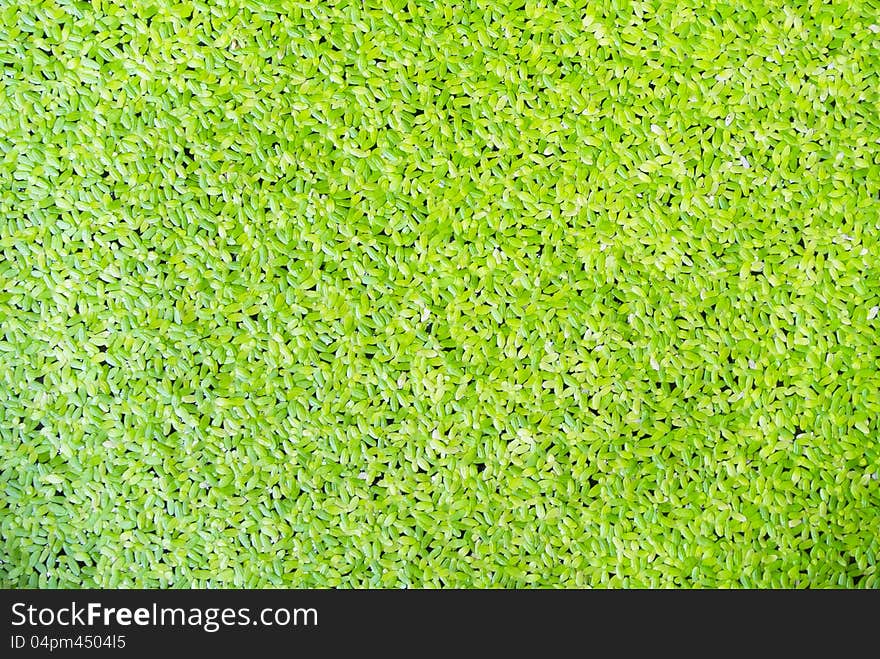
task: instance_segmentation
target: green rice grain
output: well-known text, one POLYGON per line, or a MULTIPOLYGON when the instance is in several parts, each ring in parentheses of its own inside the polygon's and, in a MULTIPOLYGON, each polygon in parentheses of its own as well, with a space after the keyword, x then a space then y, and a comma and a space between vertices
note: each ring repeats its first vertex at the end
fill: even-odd
POLYGON ((880 587, 880 7, 875 0, 612 1, 228 0, 0 0, 0 584, 4 587, 492 587, 880 587))

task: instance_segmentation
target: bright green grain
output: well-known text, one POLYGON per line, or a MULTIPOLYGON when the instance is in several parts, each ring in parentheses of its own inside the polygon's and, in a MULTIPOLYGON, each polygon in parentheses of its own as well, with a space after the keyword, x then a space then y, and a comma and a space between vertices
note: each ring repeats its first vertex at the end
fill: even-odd
POLYGON ((19 587, 528 586, 880 586, 880 318, 880 7, 874 2, 467 2, 103 2, 0 0, 0 512, 2 585, 19 587))

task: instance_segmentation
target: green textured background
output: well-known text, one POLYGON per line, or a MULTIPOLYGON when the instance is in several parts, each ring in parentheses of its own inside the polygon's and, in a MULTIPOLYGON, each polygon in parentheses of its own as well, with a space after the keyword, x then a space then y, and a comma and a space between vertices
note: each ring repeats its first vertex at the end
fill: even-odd
POLYGON ((410 586, 880 586, 880 367, 880 120, 880 5, 872 0, 821 2, 463 2, 96 2, 0 1, 0 423, 2 586, 410 586))

